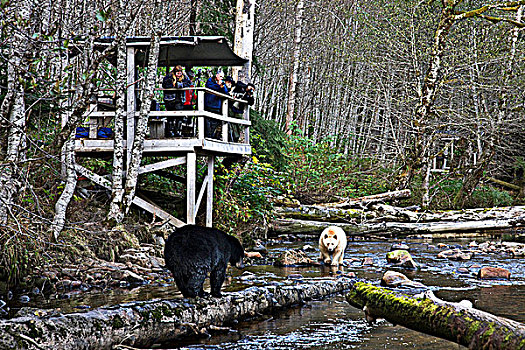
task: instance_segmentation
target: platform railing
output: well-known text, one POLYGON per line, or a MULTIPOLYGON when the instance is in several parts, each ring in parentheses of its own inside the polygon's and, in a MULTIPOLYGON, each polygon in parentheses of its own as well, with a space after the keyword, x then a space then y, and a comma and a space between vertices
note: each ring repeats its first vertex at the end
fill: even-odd
MULTIPOLYGON (((240 136, 239 143, 250 144, 250 130, 251 122, 249 119, 249 107, 246 101, 234 98, 231 96, 206 88, 199 87, 195 88, 191 87, 190 88, 174 89, 157 89, 157 91, 179 91, 192 90, 197 92, 197 99, 196 104, 193 110, 161 111, 149 111, 149 118, 150 138, 160 139, 164 137, 164 129, 168 117, 185 118, 189 120, 193 126, 197 125, 197 130, 193 127, 194 133, 191 138, 205 139, 205 118, 209 118, 218 121, 221 127, 221 133, 218 139, 223 142, 233 142, 229 137, 230 132, 229 128, 233 125, 238 125, 244 138, 240 136), (222 103, 221 114, 205 110, 204 99, 206 93, 216 95, 222 99, 222 103), (234 103, 236 102, 243 103, 246 105, 242 119, 229 116, 229 103, 234 103)), ((96 104, 92 104, 86 114, 89 131, 89 138, 96 138, 97 132, 100 127, 108 127, 115 116, 115 111, 98 111, 96 104)), ((135 117, 139 117, 139 111, 135 111, 135 117)))

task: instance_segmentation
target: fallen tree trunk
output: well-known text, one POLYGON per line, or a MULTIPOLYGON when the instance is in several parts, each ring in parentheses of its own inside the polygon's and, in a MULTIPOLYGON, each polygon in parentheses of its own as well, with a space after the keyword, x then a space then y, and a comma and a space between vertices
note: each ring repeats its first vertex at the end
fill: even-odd
POLYGON ((392 233, 397 234, 401 233, 407 235, 411 234, 440 233, 463 231, 490 230, 497 229, 506 229, 516 227, 515 220, 484 220, 483 221, 449 222, 412 223, 392 222, 388 222, 372 225, 363 225, 362 233, 367 234, 377 234, 389 232, 392 233))
POLYGON ((424 298, 418 298, 357 281, 352 289, 346 296, 346 300, 353 306, 364 310, 367 320, 371 321, 377 318, 383 318, 392 323, 401 325, 414 330, 442 338, 473 349, 525 349, 525 325, 515 321, 500 317, 456 303, 445 302, 433 296, 432 292, 427 291, 424 298))
POLYGON ((523 226, 525 222, 519 220, 516 218, 504 220, 490 220, 459 222, 426 222, 421 223, 413 222, 394 222, 370 223, 355 224, 349 223, 288 219, 274 219, 271 226, 271 231, 280 234, 305 234, 318 235, 325 228, 330 225, 340 226, 348 236, 355 236, 376 235, 381 236, 394 234, 400 236, 419 234, 438 234, 454 232, 471 232, 481 230, 506 229, 523 226))
POLYGON ((333 225, 341 227, 347 235, 358 235, 365 234, 367 231, 366 227, 359 225, 350 223, 338 222, 332 222, 309 220, 285 219, 274 219, 270 226, 270 231, 281 234, 315 234, 319 235, 323 229, 330 225, 333 225))
POLYGON ((375 203, 389 201, 396 199, 407 198, 411 197, 411 192, 408 188, 403 190, 393 191, 374 195, 366 196, 355 198, 347 198, 343 199, 343 201, 335 203, 331 203, 317 204, 321 207, 344 208, 350 208, 355 207, 364 208, 370 204, 375 203))
POLYGON ((18 348, 37 349, 108 349, 120 344, 138 347, 146 347, 151 345, 175 340, 183 336, 195 333, 205 333, 207 328, 213 328, 237 320, 244 319, 280 308, 303 303, 309 300, 348 290, 351 286, 351 280, 343 277, 336 280, 313 279, 304 284, 285 286, 252 287, 240 292, 227 293, 220 298, 179 299, 159 301, 132 302, 113 307, 105 307, 83 313, 61 314, 46 310, 31 309, 27 316, 0 321, 0 349, 18 348))

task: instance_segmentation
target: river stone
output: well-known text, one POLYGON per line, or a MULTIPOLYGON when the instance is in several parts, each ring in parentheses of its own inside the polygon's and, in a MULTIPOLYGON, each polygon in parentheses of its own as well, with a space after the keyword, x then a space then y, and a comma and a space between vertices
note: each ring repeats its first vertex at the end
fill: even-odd
POLYGON ((386 255, 387 262, 395 264, 399 266, 411 268, 415 268, 418 266, 415 262, 410 254, 407 250, 393 250, 395 251, 388 252, 386 255))
POLYGON ((410 281, 405 275, 399 272, 393 271, 386 271, 383 276, 381 280, 381 286, 395 287, 396 286, 404 282, 410 281))
POLYGON ((260 252, 245 252, 245 257, 250 258, 263 258, 260 252))
POLYGON ((473 254, 470 252, 463 252, 459 249, 451 249, 440 252, 437 256, 438 259, 442 259, 457 260, 457 261, 464 260, 469 260, 471 259, 473 254))
POLYGON ((503 268, 493 267, 484 267, 479 270, 477 277, 480 279, 510 279, 511 274, 509 270, 503 268))
POLYGON ((401 243, 396 243, 391 246, 390 251, 399 250, 404 250, 408 251, 410 250, 408 245, 401 243))

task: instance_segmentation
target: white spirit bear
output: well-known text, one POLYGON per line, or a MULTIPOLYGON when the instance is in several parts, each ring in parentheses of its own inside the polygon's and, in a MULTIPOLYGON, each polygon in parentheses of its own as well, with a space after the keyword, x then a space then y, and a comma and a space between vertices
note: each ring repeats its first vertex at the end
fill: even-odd
POLYGON ((346 235, 342 228, 335 226, 329 226, 322 232, 319 240, 319 244, 320 256, 319 260, 324 262, 327 265, 334 265, 336 266, 343 263, 344 256, 344 252, 346 248, 347 242, 346 235))

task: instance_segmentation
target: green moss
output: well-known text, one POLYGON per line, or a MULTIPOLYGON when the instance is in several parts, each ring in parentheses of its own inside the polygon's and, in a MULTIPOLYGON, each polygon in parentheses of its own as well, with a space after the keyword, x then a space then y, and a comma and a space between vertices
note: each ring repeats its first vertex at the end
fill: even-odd
POLYGON ((112 328, 114 329, 118 329, 124 327, 124 323, 120 316, 116 315, 113 319, 112 324, 112 328))
POLYGON ((161 307, 154 308, 151 312, 152 319, 156 321, 156 322, 160 322, 162 319, 162 312, 161 307))
POLYGON ((38 329, 35 324, 34 321, 30 321, 28 324, 28 330, 29 328, 28 336, 33 339, 39 338, 42 336, 42 332, 41 329, 38 329))

